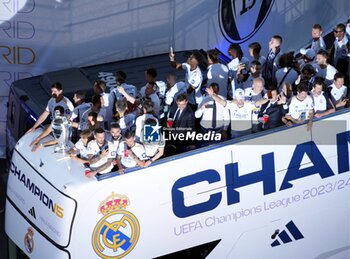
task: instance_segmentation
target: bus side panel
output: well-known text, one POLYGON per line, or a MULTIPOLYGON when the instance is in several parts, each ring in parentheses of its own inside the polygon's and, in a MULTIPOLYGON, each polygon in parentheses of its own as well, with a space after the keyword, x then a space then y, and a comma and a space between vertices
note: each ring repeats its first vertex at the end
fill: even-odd
MULTIPOLYGON (((349 254, 350 201, 349 142, 349 112, 333 116, 330 122, 315 121, 313 130, 308 132, 305 125, 284 129, 261 136, 257 134, 241 142, 207 149, 202 152, 184 154, 180 157, 123 175, 109 178, 99 181, 92 179, 83 186, 75 185, 71 193, 79 204, 68 249, 72 258, 170 258, 185 258, 198 258, 202 253, 207 255, 207 259, 226 258, 255 258, 257 254, 262 258, 312 258, 322 255, 339 252, 341 256, 349 254), (209 250, 205 249, 200 253, 194 248, 214 241, 217 245, 209 250), (335 127, 330 124, 334 121, 345 121, 345 125, 335 127)), ((28 224, 17 236, 25 234, 29 225, 33 222, 32 209, 28 201, 41 200, 30 192, 22 179, 23 173, 33 169, 15 154, 10 173, 8 196, 8 203, 16 203, 28 224), (33 198, 23 197, 23 193, 27 193, 33 198)), ((62 204, 65 217, 69 202, 58 196, 57 190, 51 186, 46 188, 46 183, 34 170, 31 174, 31 179, 54 200, 62 204)), ((59 233, 70 232, 66 225, 56 221, 53 225, 59 233)), ((53 214, 39 203, 32 207, 41 206, 38 214, 53 214)), ((33 223, 34 231, 38 229, 43 233, 49 231, 41 225, 36 228, 33 223)), ((13 215, 5 215, 8 220, 13 215)), ((20 238, 16 242, 20 246, 20 238)), ((7 226, 7 233, 11 232, 7 226)))
MULTIPOLYGON (((314 131, 307 131, 306 125, 286 129, 242 142, 183 157, 124 175, 100 181, 90 191, 95 196, 83 205, 84 209, 80 213, 89 217, 81 217, 82 221, 75 225, 76 236, 72 239, 80 243, 71 252, 91 259, 98 254, 102 256, 118 256, 130 258, 154 258, 168 255, 215 241, 219 242, 206 258, 252 258, 258 254, 265 258, 280 258, 282 253, 285 258, 313 258, 339 249, 348 254, 346 248, 349 244, 350 184, 349 170, 339 173, 338 155, 348 162, 350 153, 338 154, 339 148, 349 148, 348 140, 339 137, 348 134, 349 126, 335 127, 316 121, 314 131), (123 200, 123 196, 128 202, 127 206, 120 208, 113 206, 123 200), (327 131, 328 142, 320 135, 322 131, 327 131), (343 228, 338 234, 337 225, 343 228), (103 214, 100 209, 107 209, 103 214), (82 251, 79 247, 88 248, 82 251), (79 233, 85 233, 82 237, 79 233)), ((334 116, 333 120, 348 121, 349 113, 334 116)))
POLYGON ((71 198, 61 192, 53 186, 35 170, 35 167, 31 166, 27 161, 23 159, 19 153, 15 149, 10 167, 7 190, 7 197, 12 203, 32 224, 36 226, 46 234, 48 239, 60 246, 65 247, 69 245, 72 225, 73 223, 76 207, 76 202, 71 198))
MULTIPOLYGON (((327 258, 350 258, 350 200, 345 198, 350 196, 350 186, 345 186, 347 180, 350 185, 350 178, 342 176, 334 179, 334 183, 330 182, 323 184, 316 185, 313 187, 304 189, 300 194, 302 205, 297 209, 281 208, 287 212, 283 217, 270 218, 271 221, 256 228, 246 227, 239 237, 233 243, 225 242, 231 248, 226 258, 256 258, 257 254, 262 255, 262 258, 327 258), (340 183, 339 187, 344 189, 332 191, 332 186, 336 183, 340 183)), ((271 209, 271 205, 277 201, 265 202, 265 207, 275 211, 276 208, 271 209)), ((218 258, 215 250, 208 258, 218 258)), ((257 216, 254 221, 262 221, 257 216)), ((292 203, 289 207, 296 207, 292 203)))
POLYGON ((41 233, 37 231, 34 226, 27 222, 23 216, 13 207, 11 203, 7 199, 6 204, 5 230, 11 240, 29 257, 33 259, 41 259, 45 258, 56 259, 66 259, 70 258, 70 254, 66 251, 62 250, 55 246, 46 239, 41 233), (8 220, 11 220, 12 224, 9 224, 8 220))

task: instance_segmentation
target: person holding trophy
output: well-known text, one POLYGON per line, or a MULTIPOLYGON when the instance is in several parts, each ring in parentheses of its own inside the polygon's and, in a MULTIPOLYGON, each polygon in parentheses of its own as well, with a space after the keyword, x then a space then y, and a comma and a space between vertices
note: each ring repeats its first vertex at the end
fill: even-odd
POLYGON ((71 124, 67 118, 65 114, 65 109, 61 106, 56 106, 54 109, 54 114, 55 116, 51 123, 45 130, 41 132, 41 134, 32 141, 30 145, 32 148, 32 153, 44 147, 58 144, 58 147, 56 147, 55 152, 64 153, 69 149, 68 144, 70 140, 71 130, 71 124), (45 142, 41 142, 48 134, 53 133, 54 139, 45 142))

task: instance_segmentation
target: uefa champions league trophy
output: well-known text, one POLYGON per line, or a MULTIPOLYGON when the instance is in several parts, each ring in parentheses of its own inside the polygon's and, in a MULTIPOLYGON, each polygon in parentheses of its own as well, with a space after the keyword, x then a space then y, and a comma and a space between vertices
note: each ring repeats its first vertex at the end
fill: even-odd
POLYGON ((68 144, 71 134, 71 125, 67 119, 66 116, 62 116, 58 110, 56 110, 55 113, 55 117, 51 124, 53 134, 58 143, 58 147, 55 148, 55 152, 62 153, 64 153, 69 149, 68 144))

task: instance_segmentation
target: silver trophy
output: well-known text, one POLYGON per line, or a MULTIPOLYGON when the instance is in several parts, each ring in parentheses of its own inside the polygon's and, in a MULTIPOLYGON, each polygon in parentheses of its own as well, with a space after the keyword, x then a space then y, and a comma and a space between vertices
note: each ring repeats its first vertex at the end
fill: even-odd
POLYGON ((71 134, 71 124, 64 115, 63 117, 57 109, 55 112, 55 117, 52 122, 51 125, 52 131, 54 136, 57 141, 58 145, 59 146, 55 148, 55 152, 62 153, 64 153, 69 149, 68 144, 71 134))

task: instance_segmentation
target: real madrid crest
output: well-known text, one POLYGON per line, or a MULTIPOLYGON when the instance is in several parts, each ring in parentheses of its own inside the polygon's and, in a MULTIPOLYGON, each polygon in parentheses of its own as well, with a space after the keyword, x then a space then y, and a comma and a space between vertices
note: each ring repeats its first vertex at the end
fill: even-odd
POLYGON ((24 237, 24 245, 26 249, 26 250, 28 253, 32 253, 34 249, 34 238, 33 240, 34 233, 33 228, 29 227, 27 230, 27 232, 24 237))
POLYGON ((128 196, 113 193, 100 203, 97 212, 103 215, 96 225, 92 235, 92 245, 95 252, 99 257, 106 259, 115 259, 122 258, 131 252, 135 246, 139 238, 140 230, 138 219, 133 214, 126 210, 126 208, 130 203, 128 196))

